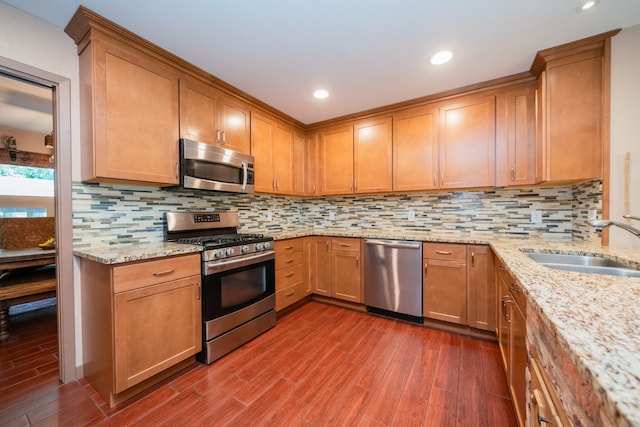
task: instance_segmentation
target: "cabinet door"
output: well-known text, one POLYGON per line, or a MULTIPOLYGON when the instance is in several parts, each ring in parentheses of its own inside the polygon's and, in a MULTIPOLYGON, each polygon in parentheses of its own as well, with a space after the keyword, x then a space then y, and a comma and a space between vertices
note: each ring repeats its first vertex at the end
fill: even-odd
POLYGON ((497 335, 500 352, 504 370, 507 375, 507 381, 509 381, 508 371, 509 365, 509 345, 510 319, 509 317, 510 307, 513 303, 508 286, 503 277, 503 273, 499 272, 505 268, 499 264, 497 265, 498 273, 496 276, 496 295, 497 309, 499 314, 497 318, 497 335))
POLYGON ((513 399, 515 411, 520 425, 524 426, 526 417, 526 378, 527 360, 526 337, 526 325, 525 317, 516 304, 511 304, 510 309, 510 328, 509 351, 510 360, 509 369, 509 385, 512 399, 513 399))
POLYGON ((596 52, 572 56, 548 63, 546 69, 546 97, 543 101, 546 105, 547 145, 545 162, 547 166, 546 180, 552 181, 583 180, 602 177, 602 131, 603 63, 601 52, 596 52))
POLYGON ((532 83, 524 87, 508 91, 500 96, 498 101, 500 105, 498 118, 498 125, 496 171, 496 186, 517 186, 535 184, 541 181, 541 175, 536 173, 538 167, 537 162, 540 157, 536 151, 537 147, 535 131, 535 85, 532 83))
POLYGON ((467 295, 466 266, 464 262, 433 259, 425 259, 423 286, 423 308, 425 317, 463 325, 467 325, 467 295))
POLYGON ((362 302, 361 291, 361 270, 360 253, 351 251, 333 251, 331 264, 332 272, 332 297, 356 303, 362 302))
POLYGON ((421 108, 394 115, 393 120, 393 191, 404 191, 427 190, 437 188, 438 160, 438 117, 437 110, 433 108, 421 108))
POLYGON ((314 267, 316 256, 316 248, 314 244, 314 237, 303 237, 303 266, 304 278, 303 291, 305 296, 310 295, 313 291, 315 283, 314 267))
POLYGON ((353 126, 336 128, 323 131, 321 135, 322 140, 321 159, 322 170, 321 177, 322 181, 321 190, 323 195, 349 194, 353 193, 353 126))
POLYGON ((313 293, 326 296, 331 298, 331 288, 332 270, 331 265, 332 261, 331 252, 331 238, 327 237, 313 237, 314 254, 315 259, 312 262, 311 266, 312 270, 310 276, 313 283, 313 293))
POLYGON ((305 175, 305 194, 313 196, 320 195, 319 187, 319 162, 320 156, 319 152, 320 148, 320 135, 317 133, 307 134, 306 143, 306 151, 305 164, 306 168, 305 175))
POLYGON ((93 40, 92 45, 94 63, 90 66, 85 64, 89 57, 80 58, 81 73, 84 77, 87 68, 93 68, 93 86, 91 94, 86 93, 82 96, 93 96, 93 123, 83 122, 84 132, 93 128, 94 151, 92 156, 83 155, 83 180, 106 179, 136 181, 170 185, 178 183, 179 89, 177 71, 135 49, 115 43, 107 43, 101 40, 93 40))
POLYGON ((293 194, 298 195, 306 195, 308 186, 307 182, 308 166, 307 159, 308 157, 307 152, 308 148, 304 133, 298 130, 294 130, 292 166, 293 172, 293 194))
POLYGON ((357 123, 354 127, 354 142, 353 146, 354 164, 354 192, 359 193, 388 192, 392 190, 392 119, 388 117, 373 121, 357 123))
POLYGON ((489 246, 483 245, 467 245, 467 272, 468 294, 468 325, 475 328, 495 332, 495 289, 494 256, 489 246))
POLYGON ((201 321, 200 276, 187 278, 120 293, 114 295, 114 311, 113 315, 115 344, 114 353, 115 393, 119 393, 201 351, 201 321))
POLYGON ((293 171, 294 132, 293 128, 280 124, 276 124, 275 131, 275 135, 273 149, 273 162, 275 185, 275 192, 279 194, 294 194, 293 171))
POLYGON ((255 163, 255 191, 271 193, 275 192, 275 177, 273 167, 273 146, 275 138, 275 123, 269 118, 258 113, 253 113, 251 121, 251 153, 254 157, 255 163))
POLYGON ((218 125, 217 121, 218 103, 218 92, 212 87, 201 82, 180 78, 180 137, 202 142, 213 145, 218 144, 218 125))
POLYGON ((439 168, 441 188, 468 188, 493 186, 495 182, 495 96, 490 96, 465 98, 454 104, 441 107, 440 116, 439 168))
POLYGON ((242 102, 229 96, 219 96, 218 121, 220 129, 222 133, 222 143, 223 147, 236 151, 248 154, 251 152, 250 111, 248 106, 242 102))

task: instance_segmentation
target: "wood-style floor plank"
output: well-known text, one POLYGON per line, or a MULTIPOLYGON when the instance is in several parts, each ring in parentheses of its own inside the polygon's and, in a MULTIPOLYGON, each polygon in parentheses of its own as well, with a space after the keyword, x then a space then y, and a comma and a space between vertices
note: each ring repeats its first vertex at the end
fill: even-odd
POLYGON ((266 426, 445 426, 486 425, 515 426, 516 422, 496 344, 460 336, 424 327, 316 302, 310 302, 281 318, 275 327, 211 365, 196 364, 156 386, 139 397, 110 409, 85 379, 63 385, 57 380, 56 320, 55 312, 13 321, 11 342, 0 346, 0 426, 57 425, 74 426, 243 426, 247 425, 266 426))

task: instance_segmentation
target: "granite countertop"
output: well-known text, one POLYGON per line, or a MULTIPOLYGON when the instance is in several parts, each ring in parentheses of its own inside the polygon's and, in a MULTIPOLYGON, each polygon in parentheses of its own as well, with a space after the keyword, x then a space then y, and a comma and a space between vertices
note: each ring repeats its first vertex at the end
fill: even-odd
MULTIPOLYGON (((558 342, 581 373, 589 380, 594 391, 604 403, 612 418, 627 424, 640 426, 640 332, 640 278, 598 275, 549 269, 531 260, 523 251, 539 251, 581 254, 599 254, 640 268, 640 251, 609 249, 598 244, 567 239, 542 239, 491 234, 437 233, 407 231, 383 232, 377 230, 311 229, 268 233, 277 240, 314 235, 342 237, 377 238, 490 245, 509 271, 522 286, 527 295, 530 306, 537 311, 558 342)), ((111 264, 200 251, 198 246, 170 243, 160 243, 152 245, 75 250, 75 255, 104 263, 111 264)))

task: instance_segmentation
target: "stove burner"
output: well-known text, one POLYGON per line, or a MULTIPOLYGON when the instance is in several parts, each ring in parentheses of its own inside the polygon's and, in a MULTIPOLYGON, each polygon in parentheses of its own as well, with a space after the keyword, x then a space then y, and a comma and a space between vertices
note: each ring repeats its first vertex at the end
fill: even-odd
POLYGON ((210 247, 232 243, 249 242, 254 240, 263 239, 263 234, 226 234, 224 235, 211 235, 177 239, 177 243, 191 244, 210 247))

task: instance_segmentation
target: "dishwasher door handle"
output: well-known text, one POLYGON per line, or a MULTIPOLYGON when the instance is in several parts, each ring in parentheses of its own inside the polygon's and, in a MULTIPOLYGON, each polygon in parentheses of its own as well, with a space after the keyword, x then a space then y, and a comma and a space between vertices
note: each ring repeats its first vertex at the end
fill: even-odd
POLYGON ((383 246, 393 248, 419 249, 420 249, 421 242, 409 243, 411 242, 401 242, 381 240, 371 239, 365 239, 365 245, 370 245, 383 246))

